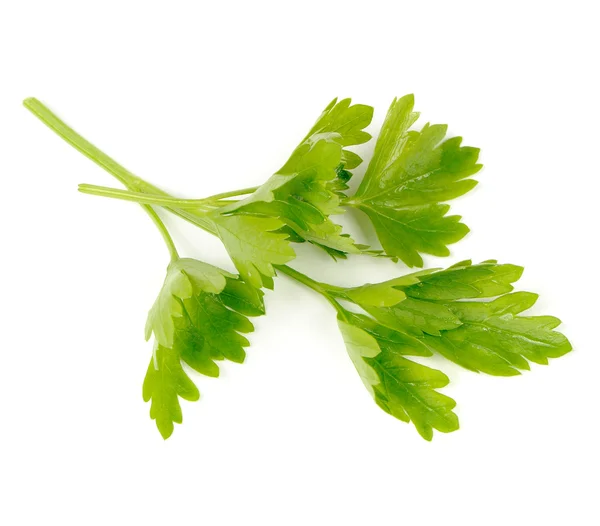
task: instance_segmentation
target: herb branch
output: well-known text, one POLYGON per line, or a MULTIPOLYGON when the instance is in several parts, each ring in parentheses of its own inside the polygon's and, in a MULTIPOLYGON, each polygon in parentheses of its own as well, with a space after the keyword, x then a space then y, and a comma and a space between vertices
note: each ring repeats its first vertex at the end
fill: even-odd
POLYGON ((171 255, 164 282, 146 322, 146 339, 154 338, 154 348, 143 385, 143 399, 151 403, 150 415, 165 440, 183 419, 179 399, 198 400, 201 395, 183 364, 202 375, 219 376, 219 360, 244 361, 249 341, 245 335, 254 331, 250 318, 266 314, 262 289, 272 288, 278 272, 322 295, 334 309, 346 349, 366 389, 381 409, 404 422, 412 422, 423 438, 431 441, 434 431, 451 432, 459 428, 454 401, 440 391, 450 382, 445 373, 410 359, 437 354, 469 370, 497 376, 513 376, 530 368, 530 363, 544 364, 571 351, 569 340, 555 328, 561 323, 556 317, 523 315, 537 301, 537 294, 513 291, 523 267, 489 260, 476 264, 464 260, 445 269, 419 270, 387 281, 344 287, 317 281, 287 265, 295 258, 294 243, 310 243, 336 260, 354 256, 383 257, 410 267, 423 267, 423 254, 449 256, 449 245, 460 240, 469 230, 457 215, 448 215, 451 200, 470 191, 477 183, 471 177, 480 170, 479 149, 463 145, 460 137, 446 138, 447 126, 427 123, 418 131, 412 128, 418 118, 411 94, 393 101, 374 147, 374 154, 354 195, 348 195, 348 181, 362 160, 351 148, 372 139, 365 129, 371 123, 373 108, 346 100, 332 100, 284 165, 262 185, 195 199, 176 198, 130 172, 73 130, 37 99, 26 99, 23 104, 58 135, 116 178, 126 189, 83 184, 78 187, 82 193, 140 203, 161 234, 171 255), (237 270, 237 275, 195 259, 180 257, 168 230, 157 213, 156 208, 174 214, 221 239, 237 270), (382 247, 374 248, 356 242, 333 219, 349 207, 360 210, 374 228, 382 247))

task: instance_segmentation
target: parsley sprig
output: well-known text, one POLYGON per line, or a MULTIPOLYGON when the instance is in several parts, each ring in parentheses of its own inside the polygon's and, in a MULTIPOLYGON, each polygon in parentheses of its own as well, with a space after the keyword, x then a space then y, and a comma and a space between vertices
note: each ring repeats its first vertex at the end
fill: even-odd
POLYGON ((315 291, 332 306, 349 356, 369 393, 384 411, 405 422, 412 422, 423 438, 431 441, 434 431, 449 432, 459 429, 454 400, 439 391, 450 382, 444 373, 423 363, 435 353, 469 370, 499 376, 512 376, 530 368, 530 362, 544 364, 571 351, 569 340, 554 329, 561 323, 556 317, 523 315, 537 301, 537 294, 512 290, 524 269, 490 260, 477 264, 465 260, 446 269, 423 269, 388 281, 346 287, 320 282, 286 265, 295 258, 294 243, 311 243, 336 259, 356 255, 388 258, 411 267, 423 267, 423 254, 449 256, 448 245, 457 242, 469 231, 457 215, 448 215, 448 201, 468 192, 477 182, 470 177, 480 170, 479 149, 463 145, 460 137, 446 138, 446 125, 426 124, 418 131, 411 128, 418 119, 412 94, 393 101, 374 147, 374 153, 356 192, 350 196, 348 182, 362 159, 349 148, 368 142, 372 137, 364 129, 371 123, 373 108, 346 100, 332 100, 284 165, 261 186, 236 190, 198 199, 177 199, 127 170, 72 129, 36 99, 25 99, 24 105, 65 140, 116 178, 126 189, 82 184, 80 192, 140 203, 162 235, 170 255, 164 284, 149 312, 146 325, 146 339, 154 338, 154 348, 143 386, 143 399, 151 402, 150 414, 165 440, 183 419, 179 399, 194 401, 201 397, 189 370, 208 376, 218 377, 220 359, 243 363, 249 342, 245 335, 254 330, 249 318, 264 315, 263 287, 272 289, 278 272, 315 291), (156 209, 173 213, 221 239, 239 273, 233 274, 199 260, 181 257, 156 209), (372 248, 355 242, 333 218, 350 207, 362 211, 374 227, 382 247, 372 248))

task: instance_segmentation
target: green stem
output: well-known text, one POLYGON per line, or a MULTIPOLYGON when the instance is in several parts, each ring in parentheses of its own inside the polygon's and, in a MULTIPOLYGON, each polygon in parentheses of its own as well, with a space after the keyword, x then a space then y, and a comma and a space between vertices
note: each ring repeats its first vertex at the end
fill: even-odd
MULTIPOLYGON (((185 209, 195 209, 211 207, 212 208, 217 208, 222 204, 226 204, 237 201, 234 201, 219 197, 227 194, 219 194, 207 198, 197 199, 182 199, 164 195, 115 189, 110 187, 86 184, 80 184, 78 189, 82 193, 131 201, 139 203, 180 208, 185 209)), ((239 195, 253 189, 245 189, 228 193, 234 195, 239 195)))
POLYGON ((142 204, 148 204, 162 206, 171 206, 179 208, 194 208, 198 209, 206 206, 207 200, 202 199, 198 200, 182 199, 155 194, 117 189, 109 187, 86 184, 80 184, 78 188, 80 192, 87 194, 113 198, 118 199, 136 202, 142 204))
MULTIPOLYGON (((43 122, 62 138, 125 185, 130 190, 168 197, 173 197, 155 186, 136 176, 89 142, 65 123, 42 103, 33 97, 25 100, 23 104, 27 108, 43 122)), ((215 235, 216 231, 211 221, 193 212, 171 207, 164 207, 170 212, 215 235)), ((142 205, 145 209, 148 205, 142 205)))
MULTIPOLYGON (((84 138, 69 126, 38 100, 34 98, 28 98, 23 102, 24 106, 41 120, 45 124, 67 142, 91 160, 103 168, 130 189, 137 190, 145 190, 151 193, 162 193, 159 189, 141 179, 133 174, 84 138)), ((152 207, 142 203, 141 205, 154 222, 164 239, 172 259, 179 257, 173 241, 164 224, 152 207)))
POLYGON ((335 309, 341 317, 342 316, 345 320, 345 311, 339 303, 328 291, 328 285, 316 281, 304 274, 286 265, 275 265, 274 267, 279 271, 323 296, 335 309))
POLYGON ((251 187, 238 190, 216 194, 203 200, 205 201, 216 201, 231 197, 250 194, 255 192, 259 187, 251 187))
POLYGON ((41 102, 34 98, 29 98, 24 100, 23 104, 28 109, 52 130, 88 158, 109 172, 121 182, 128 187, 135 187, 141 180, 118 163, 89 142, 63 121, 41 102))
POLYGON ((166 210, 212 234, 218 235, 212 221, 206 217, 206 213, 198 210, 191 211, 170 206, 167 205, 180 200, 176 199, 163 192, 159 195, 133 191, 116 189, 110 187, 83 184, 79 185, 79 191, 87 194, 124 200, 140 204, 145 203, 161 206, 166 210))
POLYGON ((310 288, 316 292, 323 295, 327 295, 326 291, 322 284, 300 272, 286 265, 275 265, 275 268, 285 274, 310 288))
POLYGON ((172 263, 180 258, 176 248, 172 238, 169 233, 165 225, 156 212, 151 206, 142 206, 152 220, 160 232, 170 253, 172 263))

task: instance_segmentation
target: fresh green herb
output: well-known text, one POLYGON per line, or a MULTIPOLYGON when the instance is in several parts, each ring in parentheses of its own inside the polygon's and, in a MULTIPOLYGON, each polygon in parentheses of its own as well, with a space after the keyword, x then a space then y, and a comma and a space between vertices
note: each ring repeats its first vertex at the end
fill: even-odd
POLYGON ((482 165, 477 164, 479 150, 471 147, 461 147, 461 137, 444 140, 447 127, 443 125, 425 125, 420 132, 408 130, 420 115, 412 111, 414 104, 413 96, 409 95, 393 101, 376 144, 373 157, 357 192, 348 203, 364 212, 371 220, 383 247, 389 255, 398 257, 410 267, 423 267, 422 253, 443 256, 449 256, 447 245, 458 241, 466 235, 469 227, 459 222, 460 216, 445 216, 450 206, 441 203, 464 194, 473 188, 477 182, 467 178, 479 171, 482 165))
POLYGON ((373 400, 386 412, 403 421, 412 422, 423 438, 431 441, 434 430, 449 432, 459 428, 454 401, 439 391, 450 382, 446 374, 410 359, 413 355, 425 359, 437 354, 470 370, 498 376, 516 376, 532 362, 542 364, 568 353, 572 348, 565 336, 554 330, 561 322, 553 316, 523 316, 538 298, 534 293, 512 291, 524 269, 490 260, 475 265, 465 260, 444 270, 426 269, 383 282, 345 288, 320 282, 286 265, 296 256, 291 243, 310 242, 336 259, 354 255, 385 257, 412 267, 423 267, 422 254, 448 256, 448 245, 461 239, 469 231, 458 216, 448 216, 447 201, 466 193, 477 184, 470 177, 480 170, 477 148, 461 146, 461 138, 446 139, 446 125, 425 125, 419 132, 410 128, 417 121, 412 94, 393 101, 374 148, 374 153, 355 195, 347 195, 352 171, 363 161, 350 147, 368 142, 371 137, 365 130, 374 114, 370 106, 352 105, 350 99, 331 102, 282 167, 261 186, 232 191, 200 199, 178 199, 129 172, 70 128, 36 99, 26 99, 24 105, 71 145, 105 169, 126 187, 122 190, 86 184, 78 188, 85 193, 137 202, 145 209, 163 237, 171 258, 163 286, 147 317, 146 338, 155 337, 154 349, 143 386, 143 399, 151 402, 150 414, 165 440, 182 420, 179 398, 194 401, 201 395, 182 364, 205 376, 219 376, 217 361, 225 359, 242 363, 249 343, 244 335, 254 330, 248 318, 265 314, 262 287, 272 288, 278 271, 315 291, 332 305, 350 358, 373 400), (221 239, 239 274, 235 275, 201 261, 180 256, 156 208, 173 213, 221 239), (358 244, 332 218, 350 206, 364 212, 374 226, 382 248, 358 244))
POLYGON ((330 215, 342 212, 339 198, 344 195, 342 191, 345 187, 340 183, 345 183, 351 174, 343 168, 351 158, 350 167, 357 167, 363 159, 343 148, 364 143, 370 140, 371 136, 362 130, 371 122, 373 110, 370 106, 352 105, 349 98, 338 102, 333 99, 310 131, 283 166, 250 196, 234 204, 227 205, 220 210, 218 214, 255 214, 279 218, 286 224, 299 240, 307 240, 327 250, 331 249, 342 254, 360 252, 350 237, 342 234, 342 228, 329 219, 330 215))

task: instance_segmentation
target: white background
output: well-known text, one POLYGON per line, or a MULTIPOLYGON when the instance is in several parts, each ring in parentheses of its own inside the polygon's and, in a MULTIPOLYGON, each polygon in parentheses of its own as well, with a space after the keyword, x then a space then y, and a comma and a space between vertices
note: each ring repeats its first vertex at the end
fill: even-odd
MULTIPOLYGON (((177 2, 86 2, 6 0, 0 9, 0 141, 1 213, 0 523, 7 526, 124 524, 281 525, 451 524, 462 525, 599 525, 598 389, 600 366, 598 343, 598 134, 599 130, 598 33, 594 1, 534 2, 177 2), (268 315, 258 320, 245 365, 223 363, 221 379, 194 376, 203 396, 199 403, 184 403, 184 424, 164 443, 141 400, 141 385, 152 348, 142 338, 146 313, 161 285, 168 255, 154 227, 136 205, 77 194, 77 183, 116 185, 111 177, 60 140, 20 105, 24 97, 37 96, 89 139, 137 174, 179 195, 193 197, 259 184, 280 166, 331 98, 348 96, 377 108, 371 131, 376 134, 392 97, 414 92, 423 122, 449 123, 451 133, 482 149, 483 169, 477 189, 452 205, 473 231, 445 260, 426 259, 429 265, 448 265, 461 259, 497 259, 526 266, 519 288, 542 293, 534 312, 559 315, 576 351, 514 379, 476 375, 436 359, 453 382, 444 392, 456 398, 462 430, 424 442, 413 428, 379 411, 363 387, 346 354, 331 309, 319 297, 282 277, 266 298, 268 315)), ((336 265, 323 255, 299 246, 296 267, 341 285, 381 280, 406 272, 402 265, 357 258, 336 265)), ((168 217, 181 253, 232 269, 218 240, 168 217)), ((370 241, 373 233, 357 229, 355 216, 342 218, 360 240, 370 241)))

